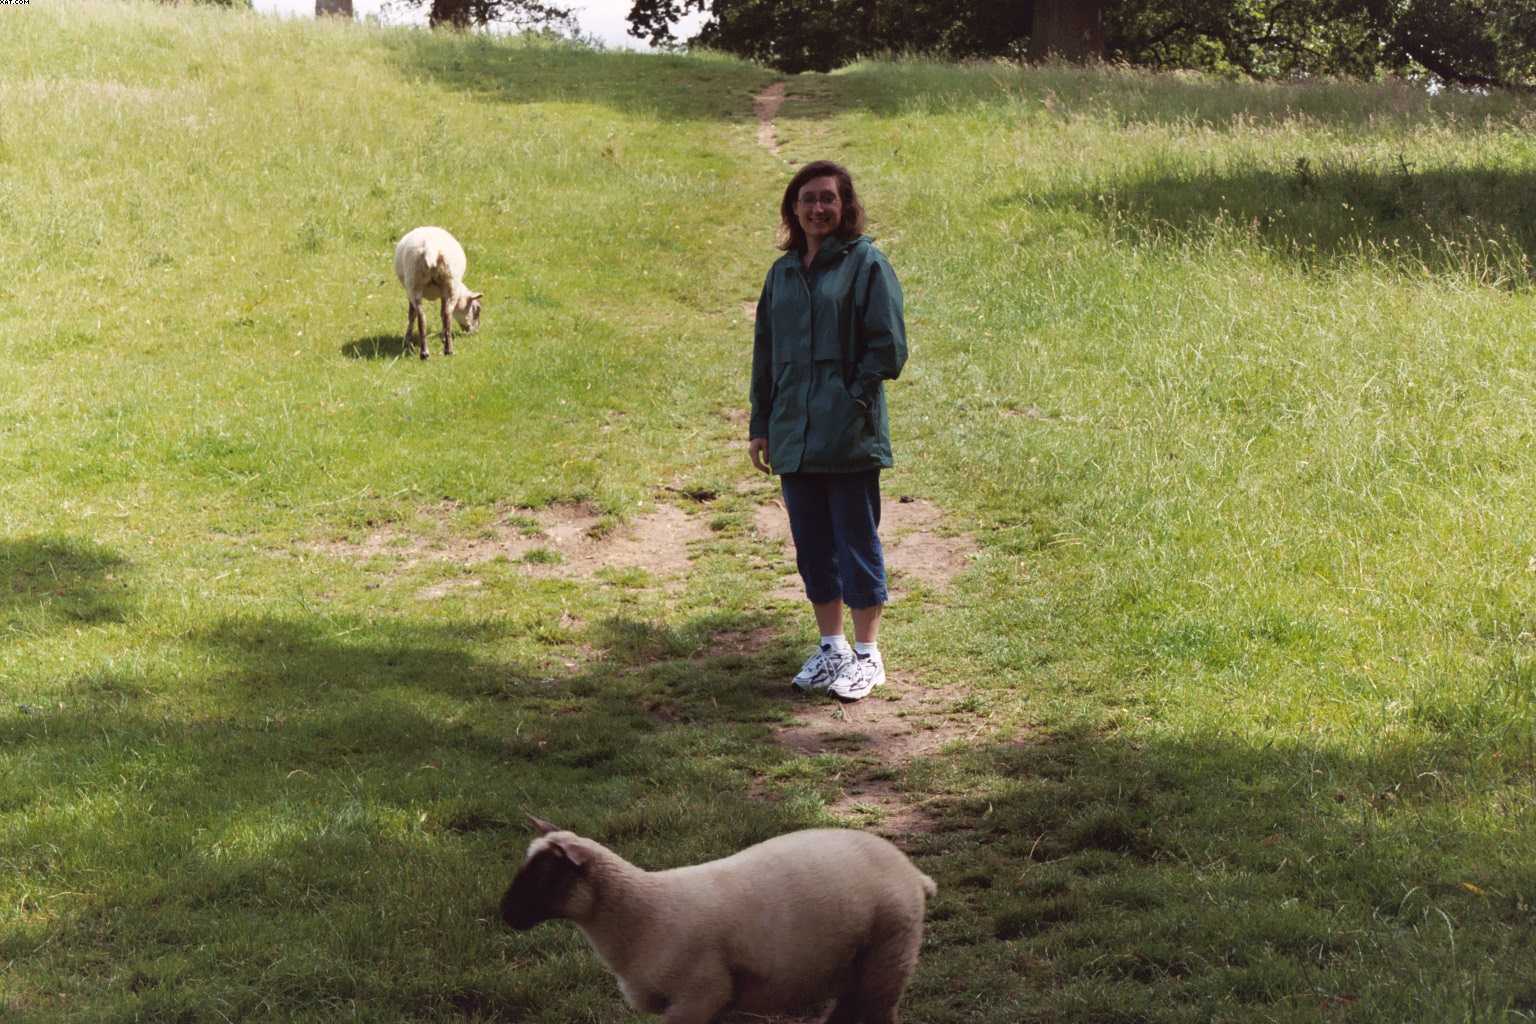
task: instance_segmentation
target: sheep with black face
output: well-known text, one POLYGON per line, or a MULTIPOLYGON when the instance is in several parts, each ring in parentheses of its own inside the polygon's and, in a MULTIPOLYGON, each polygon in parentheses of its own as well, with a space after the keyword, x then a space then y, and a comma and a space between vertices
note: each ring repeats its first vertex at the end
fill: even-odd
POLYGON ((720 860, 665 871, 644 871, 598 843, 532 818, 538 834, 500 904, 504 921, 524 931, 554 917, 573 921, 617 980, 625 999, 635 1011, 662 1015, 666 1024, 706 1024, 727 1010, 764 1014, 789 1012, 837 1000, 826 1024, 897 1024, 897 1004, 917 963, 927 902, 937 885, 892 844, 867 832, 836 829, 807 830, 779 836, 720 860))

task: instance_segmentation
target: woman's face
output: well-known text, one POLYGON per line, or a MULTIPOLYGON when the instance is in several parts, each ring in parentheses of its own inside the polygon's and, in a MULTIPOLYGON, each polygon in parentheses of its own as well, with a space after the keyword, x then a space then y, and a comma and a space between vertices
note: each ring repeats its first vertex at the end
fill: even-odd
POLYGON ((796 213, 799 223, 809 242, 817 247, 838 228, 842 218, 842 204, 836 176, 828 175, 808 180, 800 189, 796 202, 796 213))

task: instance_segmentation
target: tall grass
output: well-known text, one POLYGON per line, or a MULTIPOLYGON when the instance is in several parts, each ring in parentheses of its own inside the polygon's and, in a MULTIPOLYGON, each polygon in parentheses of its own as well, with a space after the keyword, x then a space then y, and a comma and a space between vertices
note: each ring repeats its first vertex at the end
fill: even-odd
POLYGON ((958 586, 892 605, 883 639, 896 694, 946 680, 971 691, 946 713, 975 737, 896 774, 932 824, 907 845, 942 886, 907 1015, 920 1021, 1517 1020, 1532 1013, 1533 558, 1531 202, 1530 102, 1340 83, 1265 86, 1122 70, 884 61, 789 80, 778 158, 757 145, 750 100, 770 74, 717 56, 660 57, 154 5, 88 2, 9 9, 0 44, 0 310, 0 505, 0 1008, 13 1020, 629 1020, 607 978, 568 928, 513 935, 496 926, 495 900, 521 845, 524 809, 584 830, 657 867, 715 856, 788 828, 840 821, 828 808, 860 769, 857 756, 797 757, 771 741, 809 625, 800 606, 767 596, 786 565, 749 527, 770 486, 751 478, 740 437, 750 323, 788 163, 828 154, 851 165, 906 290, 914 356, 891 393, 898 462, 887 491, 932 497, 981 547, 958 586), (406 558, 529 522, 527 507, 586 502, 613 528, 687 492, 705 497, 711 531, 687 576, 536 574, 517 562, 406 558), (451 360, 403 357, 404 306, 388 265, 394 239, 417 223, 442 223, 464 240, 488 317, 451 360))

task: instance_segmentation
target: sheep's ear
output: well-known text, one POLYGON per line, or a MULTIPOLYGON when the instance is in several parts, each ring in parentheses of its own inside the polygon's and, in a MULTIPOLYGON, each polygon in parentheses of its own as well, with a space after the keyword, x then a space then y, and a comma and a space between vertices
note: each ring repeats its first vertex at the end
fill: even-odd
POLYGON ((476 301, 483 299, 483 293, 475 292, 470 294, 470 299, 476 301))
POLYGON ((541 836, 560 831, 558 827, 550 823, 532 815, 527 815, 528 819, 538 835, 541 836))
POLYGON ((581 846, 571 843, 551 841, 550 848, 555 850, 569 863, 579 871, 586 867, 590 859, 589 851, 581 846))

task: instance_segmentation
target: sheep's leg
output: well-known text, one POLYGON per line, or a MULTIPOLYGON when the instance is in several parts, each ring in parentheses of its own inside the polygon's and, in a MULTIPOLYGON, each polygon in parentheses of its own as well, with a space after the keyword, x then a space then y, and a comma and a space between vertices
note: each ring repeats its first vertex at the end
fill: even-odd
POLYGON ((425 324, 425 317, 418 302, 417 314, 418 324, 418 352, 421 359, 425 360, 429 358, 428 339, 428 331, 425 324))
POLYGON ((441 304, 441 315, 443 335, 444 356, 452 356, 452 343, 451 320, 449 308, 449 299, 445 294, 441 304))
MULTIPOLYGON (((417 333, 414 346, 418 349, 422 359, 428 358, 427 337, 424 314, 421 309, 419 300, 412 300, 411 307, 413 320, 417 333)), ((413 337, 408 333, 406 347, 408 352, 413 346, 413 337)))
POLYGON ((832 1019, 842 1022, 838 1015, 846 1001, 850 1004, 848 1012, 855 1015, 844 1018, 849 1022, 861 1020, 865 1024, 898 1024, 897 1007, 917 962, 922 933, 920 925, 888 936, 876 943, 861 959, 854 986, 833 1011, 832 1019))
POLYGON ((854 990, 842 994, 835 1003, 831 1012, 821 1024, 858 1024, 861 1018, 861 1004, 858 991, 854 990))
POLYGON ((722 972, 708 969, 691 973, 691 977, 679 980, 679 988, 686 993, 667 1005, 662 1012, 663 1024, 711 1024, 724 1013, 732 998, 732 986, 729 976, 722 972))
POLYGON ((408 322, 405 334, 404 345, 406 351, 410 351, 413 346, 417 322, 420 312, 416 303, 408 299, 408 322))
POLYGON ((663 1013, 662 1018, 663 1024, 711 1024, 725 1008, 724 1001, 718 999, 691 997, 687 1000, 669 1005, 663 1013))

